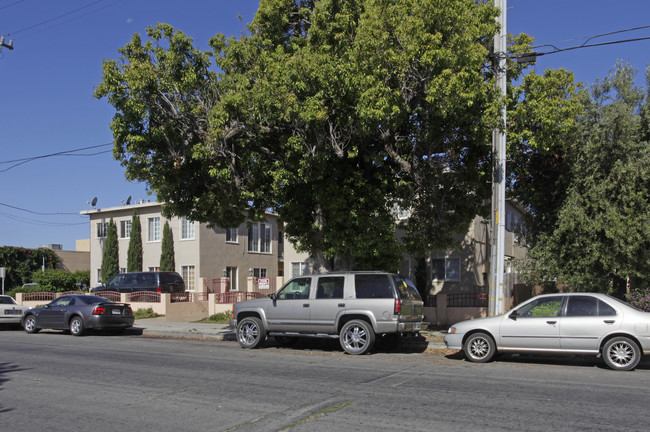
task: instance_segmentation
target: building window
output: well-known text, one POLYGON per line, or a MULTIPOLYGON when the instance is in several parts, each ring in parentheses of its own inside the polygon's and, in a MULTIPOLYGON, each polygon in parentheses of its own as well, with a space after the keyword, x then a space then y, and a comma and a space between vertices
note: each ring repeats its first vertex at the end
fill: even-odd
POLYGON ((229 243, 238 243, 237 228, 230 228, 226 229, 226 242, 229 243))
POLYGON ((196 287, 195 286, 195 266, 191 265, 192 266, 181 266, 181 274, 186 286, 186 290, 191 291, 195 291, 196 287))
POLYGON ((268 276, 268 272, 266 268, 253 268, 252 271, 252 276, 256 278, 267 278, 268 276))
POLYGON ((119 271, 119 273, 127 273, 127 268, 120 268, 119 271))
POLYGON ((432 277, 434 281, 460 281, 460 258, 447 258, 443 259, 432 259, 432 277))
POLYGON ((161 240, 160 225, 160 217, 154 217, 152 218, 148 218, 148 242, 156 242, 161 240))
POLYGON ((131 228, 132 223, 129 219, 124 221, 120 221, 120 238, 124 239, 128 239, 130 238, 131 228))
POLYGON ((148 271, 160 271, 160 267, 159 266, 156 266, 152 267, 148 267, 148 271))
POLYGON ((254 224, 249 227, 248 234, 248 251, 250 252, 271 253, 271 228, 269 225, 261 223, 262 224, 254 224))
POLYGON ((295 262, 291 264, 292 268, 291 278, 292 277, 294 277, 304 275, 308 275, 309 273, 309 269, 306 262, 295 262))
POLYGON ((97 271, 97 283, 100 284, 102 283, 101 268, 98 268, 97 271))
POLYGON ((512 214, 510 211, 506 211, 506 216, 505 227, 507 231, 513 231, 512 220, 512 214))
POLYGON ((97 228, 97 238, 104 238, 107 236, 108 222, 100 222, 96 224, 97 228))
POLYGON ((190 220, 185 217, 181 217, 181 239, 186 240, 195 238, 194 222, 190 220))

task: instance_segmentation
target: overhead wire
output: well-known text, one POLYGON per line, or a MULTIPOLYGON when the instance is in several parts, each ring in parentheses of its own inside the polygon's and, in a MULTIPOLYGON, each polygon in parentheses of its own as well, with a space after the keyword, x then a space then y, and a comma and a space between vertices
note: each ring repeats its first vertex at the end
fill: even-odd
POLYGON ((46 20, 17 30, 9 33, 6 35, 15 35, 49 23, 65 17, 73 14, 79 11, 87 8, 105 0, 97 0, 93 2, 70 11, 64 13, 55 17, 47 19, 46 20))
POLYGON ((37 160, 52 157, 71 156, 84 157, 88 157, 113 152, 111 150, 89 153, 77 154, 75 153, 82 151, 114 145, 111 143, 89 146, 71 150, 67 150, 48 154, 30 157, 4 161, 0 161, 0 165, 5 164, 14 164, 6 168, 0 169, 0 173, 8 171, 18 166, 37 160))

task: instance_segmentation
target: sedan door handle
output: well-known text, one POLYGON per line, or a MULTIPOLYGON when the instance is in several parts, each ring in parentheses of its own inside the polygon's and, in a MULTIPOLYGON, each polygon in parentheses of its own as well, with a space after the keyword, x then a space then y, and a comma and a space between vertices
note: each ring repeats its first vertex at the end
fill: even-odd
POLYGON ((345 303, 340 303, 339 302, 338 307, 345 307, 345 303))
POLYGON ((303 304, 303 307, 308 308, 309 307, 309 303, 305 304, 303 304))
POLYGON ((614 324, 615 322, 615 320, 605 320, 603 321, 607 324, 614 324))
POLYGON ((553 325, 557 323, 557 321, 547 321, 546 320, 547 324, 551 324, 553 325))

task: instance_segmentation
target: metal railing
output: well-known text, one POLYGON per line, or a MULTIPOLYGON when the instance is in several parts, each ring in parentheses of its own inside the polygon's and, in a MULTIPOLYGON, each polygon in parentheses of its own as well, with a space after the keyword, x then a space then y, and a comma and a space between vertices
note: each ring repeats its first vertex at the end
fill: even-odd
POLYGON ((171 293, 170 296, 171 302, 174 303, 189 302, 193 302, 194 294, 195 293, 189 292, 185 292, 181 293, 171 293))
POLYGON ((224 293, 216 294, 216 304, 226 304, 237 303, 235 302, 246 300, 258 298, 262 296, 259 292, 247 292, 231 291, 224 293))
POLYGON ((51 301, 55 299, 55 295, 57 295, 53 292, 29 292, 24 294, 23 300, 26 301, 51 301))
POLYGON ((487 293, 458 293, 456 294, 449 294, 447 297, 447 307, 488 307, 488 297, 487 293))
POLYGON ((94 294, 94 295, 105 298, 114 302, 121 302, 121 296, 119 292, 111 291, 99 291, 92 294, 94 294))
POLYGON ((141 291, 137 292, 134 292, 127 294, 127 301, 137 303, 135 302, 161 303, 161 297, 160 293, 156 292, 148 291, 141 291))

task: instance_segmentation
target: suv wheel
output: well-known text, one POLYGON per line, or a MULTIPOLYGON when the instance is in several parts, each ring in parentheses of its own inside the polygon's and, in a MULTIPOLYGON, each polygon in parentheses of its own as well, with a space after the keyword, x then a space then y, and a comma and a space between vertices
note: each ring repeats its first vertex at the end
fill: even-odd
POLYGON ((364 354, 370 351, 374 345, 375 339, 375 334, 370 324, 362 320, 352 320, 345 324, 342 329, 339 337, 342 348, 349 354, 358 355, 364 354))
POLYGON ((266 338, 266 332, 263 327, 260 319, 256 317, 247 317, 237 324, 237 338, 239 343, 242 348, 257 348, 266 338))

